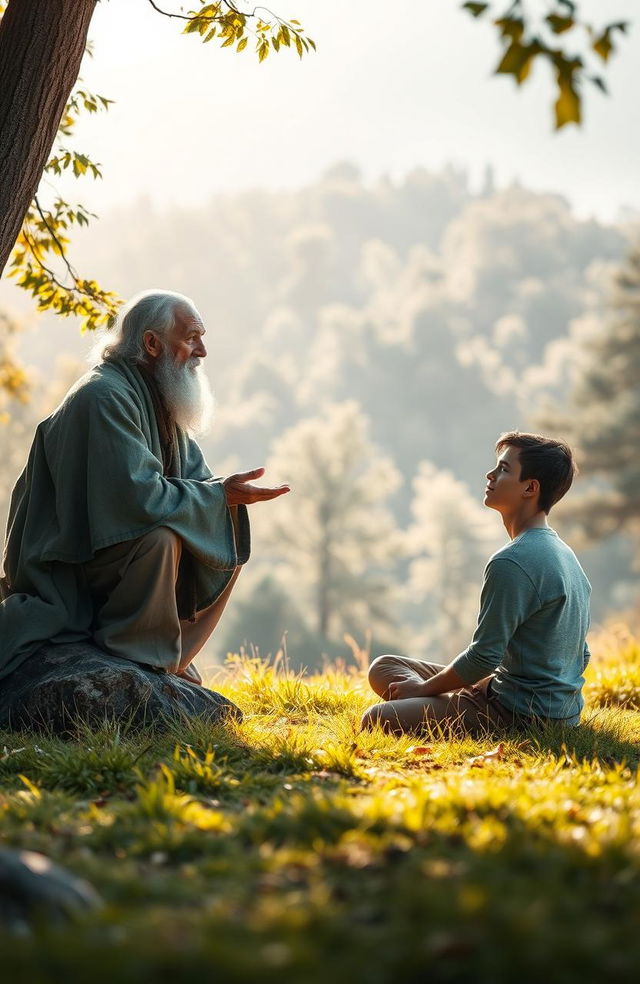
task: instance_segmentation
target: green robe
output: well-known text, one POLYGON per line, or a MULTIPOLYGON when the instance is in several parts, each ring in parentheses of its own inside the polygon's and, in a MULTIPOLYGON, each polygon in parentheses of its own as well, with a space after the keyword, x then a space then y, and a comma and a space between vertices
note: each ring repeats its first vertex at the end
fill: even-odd
POLYGON ((196 442, 179 429, 177 477, 165 477, 158 427, 150 393, 137 367, 119 361, 101 363, 78 381, 51 416, 39 423, 25 468, 12 493, 7 529, 0 610, 0 679, 14 670, 45 642, 66 643, 90 639, 93 607, 82 566, 101 548, 140 537, 160 525, 174 530, 193 559, 196 611, 202 611, 215 601, 227 585, 236 566, 247 562, 250 546, 247 507, 238 507, 237 543, 221 480, 213 477, 196 442))

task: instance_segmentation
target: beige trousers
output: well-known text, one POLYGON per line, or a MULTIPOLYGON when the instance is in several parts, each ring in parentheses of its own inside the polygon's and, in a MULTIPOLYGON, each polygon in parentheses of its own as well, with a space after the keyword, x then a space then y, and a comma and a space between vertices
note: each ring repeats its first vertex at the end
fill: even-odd
POLYGON ((197 670, 189 665, 208 639, 219 622, 240 570, 236 568, 229 583, 219 598, 208 608, 197 614, 195 622, 180 620, 177 607, 176 588, 182 543, 177 534, 165 527, 158 527, 141 538, 113 545, 97 551, 93 559, 83 566, 94 602, 93 636, 97 645, 111 653, 168 672, 183 675, 193 682, 201 682, 197 670))
POLYGON ((514 723, 514 713, 502 706, 490 692, 490 677, 464 689, 432 697, 416 697, 393 700, 388 700, 388 688, 391 683, 409 680, 422 682, 430 678, 443 669, 441 665, 394 655, 384 655, 375 659, 369 669, 369 682, 372 688, 385 701, 369 707, 362 719, 362 728, 367 730, 379 724, 386 731, 397 734, 433 729, 478 736, 514 723))

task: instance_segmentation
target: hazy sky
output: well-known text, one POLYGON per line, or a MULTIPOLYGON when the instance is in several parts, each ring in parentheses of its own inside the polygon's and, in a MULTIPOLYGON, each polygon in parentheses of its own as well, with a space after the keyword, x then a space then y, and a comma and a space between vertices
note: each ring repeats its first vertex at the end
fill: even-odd
MULTIPOLYGON (((566 193, 581 214, 613 219, 622 205, 640 209, 640 99, 640 28, 624 39, 609 71, 611 98, 588 89, 585 125, 555 133, 552 128, 552 87, 547 66, 538 65, 532 82, 517 91, 512 79, 492 76, 498 50, 495 30, 460 10, 460 0, 275 0, 272 8, 285 17, 297 17, 318 46, 318 53, 300 60, 291 52, 281 52, 260 65, 249 50, 239 55, 181 34, 181 24, 155 14, 147 0, 101 0, 91 28, 95 56, 82 67, 87 85, 117 101, 108 114, 82 125, 78 146, 103 164, 106 180, 88 188, 75 185, 71 194, 99 211, 147 195, 159 205, 175 202, 193 204, 217 192, 257 186, 284 187, 306 184, 336 160, 351 159, 371 178, 385 172, 397 177, 418 165, 437 170, 448 162, 468 168, 473 182, 479 182, 487 162, 493 165, 500 184, 518 178, 531 187, 566 193)), ((582 0, 581 7, 598 18, 628 17, 640 23, 640 5, 632 0, 582 0)), ((179 0, 157 0, 167 10, 180 11, 179 0)))

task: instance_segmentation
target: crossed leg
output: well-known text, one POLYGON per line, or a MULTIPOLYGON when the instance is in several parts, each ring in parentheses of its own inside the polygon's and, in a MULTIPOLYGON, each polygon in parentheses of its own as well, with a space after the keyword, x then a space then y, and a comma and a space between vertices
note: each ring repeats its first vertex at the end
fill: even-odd
POLYGON ((437 674, 443 667, 439 664, 393 655, 384 655, 375 659, 369 669, 369 683, 373 689, 384 701, 371 706, 362 717, 362 730, 380 726, 386 731, 396 734, 422 731, 433 727, 480 736, 490 729, 507 725, 513 717, 489 693, 490 677, 461 690, 432 697, 414 697, 397 700, 389 700, 388 694, 390 683, 409 680, 421 683, 437 674))

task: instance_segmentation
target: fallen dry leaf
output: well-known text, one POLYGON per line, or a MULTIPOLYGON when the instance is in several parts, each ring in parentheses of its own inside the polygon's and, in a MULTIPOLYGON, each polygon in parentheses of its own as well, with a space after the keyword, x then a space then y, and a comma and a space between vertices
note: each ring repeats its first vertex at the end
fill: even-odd
POLYGON ((488 762, 501 761, 504 757, 504 744, 501 743, 490 751, 477 756, 472 757, 467 760, 469 765, 472 767, 481 767, 488 762))
POLYGON ((407 749, 407 753, 415 756, 419 756, 428 755, 432 754, 433 750, 432 746, 412 746, 407 749))

